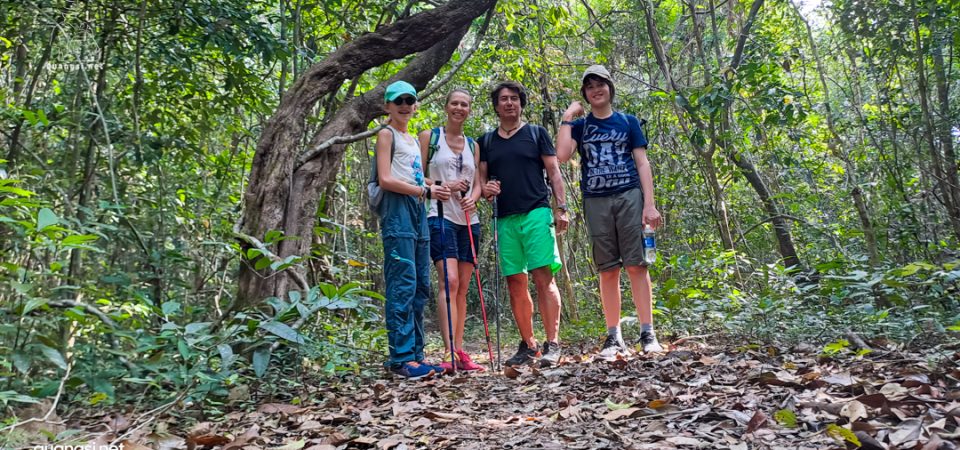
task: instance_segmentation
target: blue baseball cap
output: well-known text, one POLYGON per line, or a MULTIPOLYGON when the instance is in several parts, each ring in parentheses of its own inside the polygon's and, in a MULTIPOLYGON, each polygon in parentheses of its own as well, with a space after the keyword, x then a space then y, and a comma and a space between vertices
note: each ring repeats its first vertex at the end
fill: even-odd
POLYGON ((404 81, 397 81, 387 86, 384 97, 386 102, 390 102, 403 95, 410 95, 415 99, 419 98, 417 96, 416 89, 411 84, 404 81))

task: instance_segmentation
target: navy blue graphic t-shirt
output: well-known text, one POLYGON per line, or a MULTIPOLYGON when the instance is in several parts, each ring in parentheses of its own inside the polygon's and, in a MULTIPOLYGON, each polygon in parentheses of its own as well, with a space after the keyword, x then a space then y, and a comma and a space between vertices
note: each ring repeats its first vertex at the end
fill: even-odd
POLYGON ((598 197, 619 193, 640 186, 639 177, 632 150, 639 147, 646 147, 648 143, 638 119, 632 115, 616 112, 606 119, 598 119, 591 114, 573 122, 571 135, 578 144, 578 149, 581 159, 581 188, 584 197, 598 197))

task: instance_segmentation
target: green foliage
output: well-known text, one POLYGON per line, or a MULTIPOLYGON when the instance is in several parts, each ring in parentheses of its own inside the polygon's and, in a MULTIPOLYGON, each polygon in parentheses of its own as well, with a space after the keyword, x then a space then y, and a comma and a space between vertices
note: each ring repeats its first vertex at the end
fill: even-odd
MULTIPOLYGON (((222 410, 237 386, 258 386, 257 395, 282 395, 314 374, 333 376, 363 372, 383 354, 385 335, 379 313, 383 285, 378 221, 361 207, 372 142, 352 143, 321 201, 316 226, 312 236, 288 236, 280 229, 257 237, 276 255, 286 239, 311 239, 310 253, 275 259, 255 248, 241 254, 232 234, 246 204, 246 178, 265 155, 254 155, 262 131, 288 87, 314 63, 363 34, 433 6, 426 2, 322 2, 298 7, 288 2, 183 0, 174 6, 155 2, 81 3, 18 1, 0 13, 0 117, 5 119, 0 165, 0 399, 6 407, 54 395, 67 371, 64 401, 90 405, 126 404, 141 396, 157 404, 184 392, 186 403, 222 410), (298 269, 313 286, 236 311, 237 269, 246 264, 268 275, 298 269)), ((617 108, 646 119, 658 206, 668 225, 657 232, 661 262, 652 268, 658 328, 673 335, 721 333, 752 339, 809 340, 838 357, 858 357, 839 341, 844 330, 899 339, 960 330, 958 239, 945 198, 948 141, 956 147, 958 61, 955 54, 957 11, 948 3, 839 0, 819 8, 820 21, 809 15, 813 39, 789 2, 765 2, 743 48, 741 65, 730 67, 751 2, 658 1, 652 13, 676 87, 668 84, 654 53, 640 0, 501 2, 477 51, 433 97, 425 98, 412 124, 419 131, 443 122, 442 94, 456 85, 475 94, 466 133, 473 137, 496 126, 488 91, 504 78, 522 82, 530 92, 525 118, 553 131, 564 108, 579 97, 580 72, 591 63, 605 63, 615 75, 617 108), (771 221, 771 204, 789 223, 792 240, 807 271, 801 276, 785 271, 771 221), (750 160, 771 196, 762 200, 734 161, 750 160), (864 219, 850 197, 862 191, 867 221, 875 230, 876 261, 871 259, 864 219), (732 229, 733 246, 724 246, 717 231, 722 220, 732 229), (947 87, 943 106, 937 83, 947 87)), ((560 332, 570 341, 596 338, 603 328, 587 227, 576 218, 562 248, 567 264, 580 317, 565 319, 560 332)), ((343 105, 403 68, 409 57, 376 68, 331 90, 301 125, 314 132, 343 105)), ((479 259, 487 302, 492 300, 495 281, 493 246, 485 237, 479 259)), ((564 169, 570 205, 579 205, 578 158, 564 169)), ((479 214, 489 237, 490 206, 482 201, 479 214)), ((470 324, 478 314, 475 290, 470 289, 470 324)), ((462 48, 469 48, 480 29, 477 21, 462 48)), ((447 67, 460 63, 465 53, 458 51, 447 67)), ((776 421, 789 427, 785 411, 776 421)))

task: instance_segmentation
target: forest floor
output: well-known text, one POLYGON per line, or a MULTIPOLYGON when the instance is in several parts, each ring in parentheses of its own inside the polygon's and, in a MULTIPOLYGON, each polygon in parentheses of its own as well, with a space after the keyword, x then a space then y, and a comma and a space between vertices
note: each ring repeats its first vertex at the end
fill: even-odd
POLYGON ((936 450, 956 449, 960 438, 960 345, 955 341, 915 345, 919 350, 873 343, 875 350, 859 356, 847 348, 830 357, 810 346, 735 346, 707 338, 695 338, 671 344, 667 353, 648 355, 635 354, 609 363, 595 358, 597 348, 585 345, 565 347, 566 359, 558 368, 500 372, 462 373, 413 382, 383 375, 368 379, 318 383, 300 404, 263 402, 213 420, 190 425, 173 409, 159 415, 117 413, 98 417, 66 418, 75 427, 82 427, 89 444, 122 443, 125 450, 181 448, 264 449, 546 448, 709 449, 901 449, 936 450))

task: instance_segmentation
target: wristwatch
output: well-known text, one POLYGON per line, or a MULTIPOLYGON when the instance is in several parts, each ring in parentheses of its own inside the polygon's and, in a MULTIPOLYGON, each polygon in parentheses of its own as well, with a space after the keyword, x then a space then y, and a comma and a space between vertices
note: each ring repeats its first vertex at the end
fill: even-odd
POLYGON ((570 212, 566 203, 558 203, 556 207, 556 209, 557 209, 563 212, 570 212))

